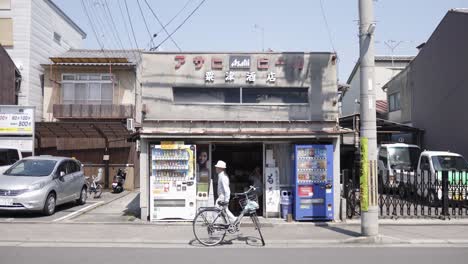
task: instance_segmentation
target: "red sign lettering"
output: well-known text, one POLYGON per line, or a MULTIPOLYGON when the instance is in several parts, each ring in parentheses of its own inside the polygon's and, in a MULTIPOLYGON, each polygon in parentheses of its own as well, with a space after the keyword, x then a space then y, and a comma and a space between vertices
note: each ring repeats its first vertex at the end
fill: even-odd
POLYGON ((213 57, 212 59, 212 63, 211 64, 212 70, 222 70, 223 68, 223 60, 220 58, 213 57))
POLYGON ((258 70, 267 70, 269 67, 269 59, 267 58, 259 58, 257 62, 257 66, 258 70))
POLYGON ((201 56, 197 56, 193 58, 193 62, 195 66, 195 69, 199 70, 200 69, 201 69, 204 64, 204 58, 201 56))
POLYGON ((181 55, 177 55, 176 57, 175 55, 175 61, 177 62, 175 66, 175 69, 179 69, 181 66, 185 64, 185 56, 181 55))

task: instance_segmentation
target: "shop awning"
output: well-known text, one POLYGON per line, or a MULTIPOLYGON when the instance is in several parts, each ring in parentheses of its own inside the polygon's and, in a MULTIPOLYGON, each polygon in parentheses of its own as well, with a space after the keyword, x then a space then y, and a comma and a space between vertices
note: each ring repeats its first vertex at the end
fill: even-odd
POLYGON ((141 138, 150 138, 157 139, 171 138, 218 139, 253 140, 260 139, 281 139, 304 138, 332 138, 344 133, 349 133, 349 131, 339 129, 335 121, 304 121, 300 120, 296 121, 235 121, 213 120, 145 120, 142 129, 136 133, 132 135, 132 139, 141 138))
POLYGON ((106 139, 113 138, 128 138, 130 135, 130 131, 128 131, 125 124, 121 122, 108 121, 96 122, 36 122, 35 132, 37 138, 102 138, 106 139))

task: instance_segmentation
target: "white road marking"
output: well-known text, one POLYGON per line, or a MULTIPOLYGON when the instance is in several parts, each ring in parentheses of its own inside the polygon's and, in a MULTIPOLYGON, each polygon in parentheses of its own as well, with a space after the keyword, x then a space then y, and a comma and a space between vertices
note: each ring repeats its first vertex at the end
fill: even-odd
POLYGON ((82 212, 83 211, 87 210, 87 209, 92 207, 96 207, 100 204, 105 203, 101 201, 90 205, 86 207, 82 208, 79 210, 66 215, 60 218, 53 220, 53 222, 56 222, 64 220, 68 218, 70 218, 82 212))

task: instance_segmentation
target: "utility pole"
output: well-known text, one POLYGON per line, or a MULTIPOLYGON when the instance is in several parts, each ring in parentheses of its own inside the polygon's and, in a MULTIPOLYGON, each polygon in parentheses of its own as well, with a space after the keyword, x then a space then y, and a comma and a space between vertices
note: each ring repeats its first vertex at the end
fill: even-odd
POLYGON ((377 148, 376 115, 375 89, 374 80, 374 68, 375 64, 374 57, 374 35, 375 27, 373 11, 373 0, 359 0, 359 16, 360 60, 360 106, 361 128, 360 132, 361 168, 360 182, 361 196, 361 232, 363 236, 378 236, 378 215, 377 192, 377 148))

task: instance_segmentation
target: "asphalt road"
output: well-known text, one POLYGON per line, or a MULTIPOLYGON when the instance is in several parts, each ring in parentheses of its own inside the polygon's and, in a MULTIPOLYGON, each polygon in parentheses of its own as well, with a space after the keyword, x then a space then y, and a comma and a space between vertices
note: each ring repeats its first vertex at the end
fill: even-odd
POLYGON ((58 263, 62 264, 105 263, 119 264, 138 263, 169 263, 173 264, 182 263, 224 264, 239 263, 258 263, 279 264, 292 263, 296 264, 325 263, 344 263, 348 264, 359 263, 377 263, 382 264, 409 263, 413 264, 424 263, 465 263, 468 258, 468 248, 462 248, 407 248, 383 247, 336 248, 288 249, 224 249, 219 247, 204 249, 158 249, 114 248, 101 248, 97 249, 89 248, 35 248, 13 247, 0 247, 1 263, 10 264, 20 263, 51 264, 58 263))

